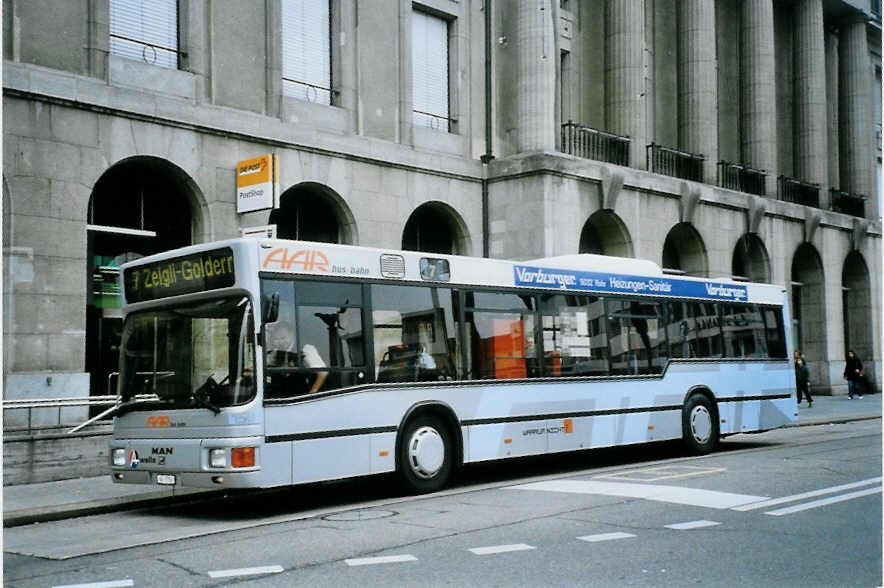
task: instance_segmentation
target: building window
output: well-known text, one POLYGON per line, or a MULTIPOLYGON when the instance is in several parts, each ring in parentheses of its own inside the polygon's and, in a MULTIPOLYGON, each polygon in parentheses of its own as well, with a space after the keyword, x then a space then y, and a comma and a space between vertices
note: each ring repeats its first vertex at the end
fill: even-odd
POLYGON ((445 19, 415 10, 412 16, 412 30, 413 104, 413 120, 416 125, 449 132, 450 128, 449 101, 449 58, 448 53, 449 23, 445 19))
POLYGON ((178 11, 177 0, 110 0, 110 54, 116 55, 172 69, 178 69, 178 11))
POLYGON ((331 75, 331 33, 330 4, 329 0, 282 0, 282 80, 283 94, 301 100, 327 105, 332 104, 331 75))

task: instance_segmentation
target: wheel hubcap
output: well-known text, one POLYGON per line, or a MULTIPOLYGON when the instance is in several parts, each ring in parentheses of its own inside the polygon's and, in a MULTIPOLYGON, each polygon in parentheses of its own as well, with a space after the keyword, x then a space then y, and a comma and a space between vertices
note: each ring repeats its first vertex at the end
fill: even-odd
POLYGON ((695 406, 691 412, 690 417, 691 429, 694 439, 699 443, 705 443, 710 439, 712 428, 712 418, 710 413, 705 406, 695 406))
POLYGON ((410 467, 417 476, 426 479, 431 478, 437 474, 444 464, 445 448, 443 439, 437 430, 429 426, 424 426, 419 428, 413 433, 409 442, 409 449, 408 454, 410 467))

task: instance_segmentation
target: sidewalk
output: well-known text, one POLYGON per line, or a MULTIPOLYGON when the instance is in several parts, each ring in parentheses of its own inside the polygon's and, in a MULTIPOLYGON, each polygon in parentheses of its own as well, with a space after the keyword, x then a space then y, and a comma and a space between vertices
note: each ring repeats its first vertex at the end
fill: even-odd
MULTIPOLYGON (((108 475, 94 477, 3 487, 3 527, 9 527, 144 507, 193 499, 195 494, 219 494, 225 490, 185 490, 161 489, 156 486, 113 484, 108 475)), ((882 414, 882 395, 867 395, 861 399, 848 400, 846 396, 820 396, 815 399, 811 409, 804 403, 799 408, 799 421, 790 427, 807 426, 871 419, 880 419, 882 414)))

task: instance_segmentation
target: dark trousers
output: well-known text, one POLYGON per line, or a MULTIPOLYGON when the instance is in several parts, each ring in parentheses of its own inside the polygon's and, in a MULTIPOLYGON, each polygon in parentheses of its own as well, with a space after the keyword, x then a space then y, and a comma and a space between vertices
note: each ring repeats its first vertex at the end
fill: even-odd
POLYGON ((809 404, 813 402, 809 391, 809 387, 808 383, 797 384, 797 401, 799 404, 802 400, 802 393, 806 398, 809 404))

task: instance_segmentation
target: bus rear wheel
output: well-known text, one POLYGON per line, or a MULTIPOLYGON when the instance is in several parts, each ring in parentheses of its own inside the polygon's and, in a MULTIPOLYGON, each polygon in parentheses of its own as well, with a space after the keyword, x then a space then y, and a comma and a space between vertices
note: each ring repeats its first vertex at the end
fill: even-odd
POLYGON ((705 454, 711 452, 717 445, 719 438, 719 428, 716 413, 712 403, 707 397, 701 394, 694 394, 686 402, 683 411, 683 440, 688 449, 694 454, 705 454))
POLYGON ((404 482, 410 491, 417 493, 435 492, 445 486, 449 479, 453 468, 453 446, 450 433, 443 421, 432 415, 422 415, 408 421, 403 430, 399 445, 399 470, 404 482))

